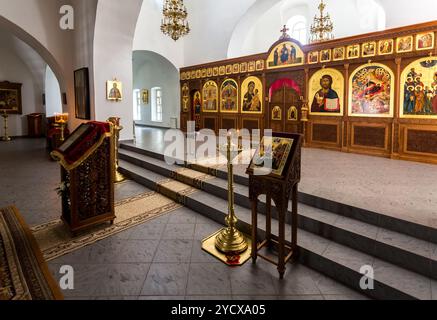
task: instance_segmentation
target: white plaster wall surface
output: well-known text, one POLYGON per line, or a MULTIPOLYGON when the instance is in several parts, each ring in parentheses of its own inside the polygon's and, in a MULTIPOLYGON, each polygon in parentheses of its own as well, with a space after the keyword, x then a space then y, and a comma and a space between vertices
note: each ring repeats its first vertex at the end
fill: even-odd
MULTIPOLYGON (((52 65, 52 69, 59 78, 62 74, 66 75, 70 70, 72 55, 72 49, 71 40, 72 32, 62 30, 59 25, 60 17, 59 11, 61 6, 68 3, 70 1, 50 0, 16 0, 12 1, 8 0, 0 0, 0 17, 4 18, 18 26, 37 41, 41 45, 46 49, 56 65, 52 65)), ((45 60, 50 63, 46 55, 45 60)))
POLYGON ((149 96, 149 104, 141 106, 141 121, 135 121, 139 124, 169 128, 173 125, 171 118, 176 118, 179 125, 180 111, 180 95, 179 72, 167 59, 153 52, 147 51, 135 51, 133 57, 134 74, 133 89, 148 89, 150 93, 149 96), (151 89, 155 87, 161 87, 163 90, 163 122, 151 122, 151 89))
POLYGON ((55 113, 62 113, 62 105, 61 94, 59 84, 55 75, 51 69, 47 65, 45 80, 45 109, 46 117, 50 117, 55 115, 55 113))
POLYGON ((121 123, 124 128, 121 132, 121 140, 128 140, 133 138, 133 100, 132 96, 133 88, 132 54, 133 40, 137 20, 141 7, 142 0, 132 0, 121 2, 117 0, 102 0, 98 2, 94 40, 94 79, 96 112, 95 116, 97 121, 105 121, 112 116, 117 116, 121 117, 121 123), (106 81, 115 79, 122 81, 124 95, 123 100, 119 102, 111 102, 106 99, 106 81))
MULTIPOLYGON (((73 41, 75 53, 73 58, 73 70, 84 68, 89 68, 90 97, 91 119, 96 119, 95 102, 94 73, 94 37, 96 18, 96 13, 98 0, 72 0, 75 12, 75 29, 73 35, 73 41)), ((74 128, 84 121, 70 116, 70 126, 74 128)), ((75 117, 75 103, 74 99, 70 105, 69 103, 69 114, 75 117)))
MULTIPOLYGON (((162 1, 158 0, 144 0, 142 5, 135 32, 133 48, 134 51, 146 50, 155 52, 167 58, 176 68, 180 68, 184 66, 184 38, 175 41, 161 32, 160 29, 162 14, 162 1)), ((191 12, 189 20, 191 23, 191 12)))
MULTIPOLYGON (((32 113, 37 112, 39 113, 44 112, 41 96, 42 92, 36 92, 32 74, 26 66, 11 49, 4 46, 0 46, 0 81, 8 81, 14 83, 22 83, 22 107, 23 115, 11 115, 9 118, 9 135, 14 136, 22 136, 27 135, 27 122, 26 115, 32 113)), ((3 135, 3 125, 1 125, 1 132, 3 135)))

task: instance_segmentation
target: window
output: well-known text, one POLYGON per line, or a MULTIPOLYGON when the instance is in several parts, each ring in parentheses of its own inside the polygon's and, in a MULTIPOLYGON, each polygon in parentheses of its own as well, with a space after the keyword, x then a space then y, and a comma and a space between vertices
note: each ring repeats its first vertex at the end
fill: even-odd
POLYGON ((290 32, 290 36, 294 39, 298 41, 302 44, 307 44, 307 21, 305 17, 303 16, 294 16, 288 20, 287 25, 288 28, 290 32))
POLYGON ((154 87, 156 88, 152 88, 152 104, 151 121, 156 122, 162 122, 162 94, 162 89, 159 87, 154 87))
POLYGON ((133 92, 133 105, 134 103, 133 110, 134 111, 133 113, 134 121, 141 121, 141 102, 140 91, 139 89, 135 89, 133 92))

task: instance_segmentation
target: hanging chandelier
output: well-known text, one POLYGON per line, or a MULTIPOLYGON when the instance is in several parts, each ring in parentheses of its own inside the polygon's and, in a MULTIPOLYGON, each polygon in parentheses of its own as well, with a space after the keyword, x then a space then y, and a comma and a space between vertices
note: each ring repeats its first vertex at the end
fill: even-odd
POLYGON ((163 9, 163 13, 164 17, 161 22, 161 30, 164 34, 170 36, 175 42, 181 37, 187 35, 190 31, 189 24, 186 20, 188 14, 185 6, 184 5, 183 0, 165 0, 163 9))
POLYGON ((315 15, 314 21, 310 28, 311 38, 309 43, 316 43, 334 39, 333 31, 334 27, 330 17, 329 13, 325 15, 324 12, 326 5, 322 0, 318 8, 320 12, 320 16, 315 15))

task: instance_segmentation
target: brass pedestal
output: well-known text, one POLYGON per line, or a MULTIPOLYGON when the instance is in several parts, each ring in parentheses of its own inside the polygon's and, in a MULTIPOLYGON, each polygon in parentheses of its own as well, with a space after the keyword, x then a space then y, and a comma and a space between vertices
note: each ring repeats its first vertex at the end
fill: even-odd
POLYGON ((6 142, 11 141, 11 137, 8 134, 8 117, 9 117, 6 111, 2 114, 2 116, 4 119, 4 136, 0 140, 6 142))
POLYGON ((220 230, 204 240, 202 243, 202 249, 206 251, 228 265, 241 265, 250 258, 251 250, 249 238, 242 233, 236 228, 238 221, 238 219, 235 214, 234 205, 234 189, 233 160, 232 153, 236 153, 237 155, 242 151, 240 147, 232 146, 231 141, 231 136, 228 134, 228 142, 226 146, 226 150, 228 167, 228 215, 225 220, 227 227, 220 230))
POLYGON ((115 183, 119 183, 124 181, 127 179, 118 171, 119 165, 119 160, 118 149, 119 143, 120 131, 123 130, 123 126, 120 126, 120 118, 116 117, 112 117, 108 119, 108 122, 110 122, 114 125, 114 129, 115 137, 114 135, 115 142, 114 140, 115 156, 115 177, 114 181, 115 183))

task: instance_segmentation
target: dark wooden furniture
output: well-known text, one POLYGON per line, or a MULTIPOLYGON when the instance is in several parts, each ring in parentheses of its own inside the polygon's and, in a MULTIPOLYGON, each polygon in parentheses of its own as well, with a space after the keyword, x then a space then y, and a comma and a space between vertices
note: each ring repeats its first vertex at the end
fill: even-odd
POLYGON ((113 222, 115 218, 114 207, 114 137, 112 123, 90 122, 78 127, 59 148, 51 153, 52 157, 61 163, 61 177, 64 190, 61 194, 62 198, 62 219, 74 235, 81 230, 106 222, 113 222))
POLYGON ((258 256, 273 264, 277 265, 280 278, 283 279, 286 268, 286 263, 297 258, 298 254, 297 240, 298 190, 298 185, 301 175, 301 157, 302 135, 298 134, 273 133, 273 137, 293 139, 293 143, 281 176, 269 175, 255 175, 251 164, 246 172, 249 174, 249 195, 252 206, 252 256, 253 262, 255 264, 258 256), (259 196, 265 194, 267 199, 266 224, 266 238, 262 241, 258 243, 258 200, 259 196), (286 216, 288 212, 288 206, 290 198, 292 202, 291 233, 291 246, 286 245, 285 240, 285 232, 286 216), (277 247, 278 254, 278 258, 277 262, 270 258, 259 253, 261 249, 272 244, 277 247), (272 211, 272 199, 276 207, 279 230, 278 237, 273 236, 271 231, 272 211))
POLYGON ((28 136, 31 137, 39 137, 43 136, 43 130, 42 123, 44 114, 38 113, 33 113, 28 115, 27 114, 28 132, 28 136))
MULTIPOLYGON (((60 125, 56 124, 55 120, 55 116, 46 118, 46 145, 49 152, 51 152, 55 150, 61 146, 63 142, 61 139, 62 134, 61 133, 61 129, 60 125)), ((64 135, 65 139, 69 136, 70 132, 68 128, 68 123, 67 123, 64 130, 64 135)))
MULTIPOLYGON (((238 84, 239 94, 239 113, 211 112, 200 112, 200 129, 207 128, 217 131, 221 128, 228 128, 234 125, 238 129, 261 129, 261 134, 265 128, 283 132, 304 133, 304 146, 313 147, 399 159, 427 162, 437 164, 437 150, 435 139, 437 130, 436 117, 404 117, 401 113, 404 101, 401 90, 404 86, 401 75, 410 68, 410 64, 420 59, 432 56, 436 60, 437 52, 437 21, 424 23, 312 44, 299 46, 304 53, 305 59, 303 64, 272 68, 268 66, 269 57, 278 44, 292 39, 285 39, 277 42, 265 53, 185 67, 180 70, 180 86, 203 93, 204 84, 213 80, 219 89, 225 81, 232 79, 238 84), (353 115, 349 110, 353 73, 368 65, 369 61, 373 64, 379 64, 393 73, 393 115, 386 117, 362 116, 353 115), (302 121, 303 117, 302 102, 306 102, 310 108, 314 97, 310 93, 311 77, 317 77, 319 72, 324 69, 335 70, 342 74, 343 95, 339 98, 344 110, 337 115, 314 114, 310 112, 308 121, 302 121), (250 76, 256 76, 263 84, 263 114, 245 114, 241 112, 241 97, 244 92, 243 81, 250 76), (270 95, 270 90, 277 80, 288 79, 297 85, 292 89, 278 90, 270 95), (331 53, 329 61, 310 63, 309 58, 312 52, 318 54, 327 50, 331 53), (418 45, 418 41, 423 34, 433 35, 432 46, 422 50, 418 45), (379 53, 379 43, 391 39, 394 47, 391 53, 379 53), (374 55, 362 55, 362 49, 367 42, 375 42, 377 49, 374 55), (346 54, 348 46, 357 46, 361 49, 358 58, 348 58, 346 54), (398 42, 404 38, 410 38, 412 42, 409 50, 398 50, 398 42), (298 115, 296 121, 288 119, 287 114, 292 107, 296 107, 298 115), (272 115, 274 107, 280 107, 282 115, 282 119, 275 119, 272 115), (334 58, 334 51, 343 48, 344 57, 334 58)), ((191 119, 191 111, 181 109, 181 122, 191 119)), ((217 99, 221 100, 221 91, 217 99)))

